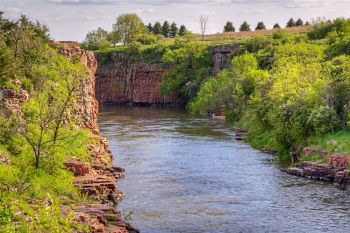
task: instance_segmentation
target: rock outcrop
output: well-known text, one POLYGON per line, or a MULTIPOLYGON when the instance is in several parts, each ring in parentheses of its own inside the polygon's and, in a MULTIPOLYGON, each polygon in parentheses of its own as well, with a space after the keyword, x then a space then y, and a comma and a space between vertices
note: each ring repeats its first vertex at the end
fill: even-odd
POLYGON ((231 67, 231 61, 233 56, 239 47, 239 44, 231 44, 227 45, 224 45, 216 46, 212 48, 213 63, 213 66, 212 71, 214 75, 218 74, 221 70, 226 69, 231 67))
POLYGON ((77 102, 77 113, 80 117, 80 126, 89 129, 92 133, 91 139, 97 143, 87 145, 91 155, 90 162, 84 162, 73 157, 65 162, 66 167, 75 175, 73 183, 81 192, 88 195, 93 202, 78 206, 76 217, 79 221, 89 226, 93 232, 114 232, 112 233, 137 232, 129 224, 125 223, 120 213, 116 208, 117 204, 122 200, 123 194, 117 187, 117 179, 123 177, 124 170, 113 165, 112 160, 112 154, 108 147, 108 143, 106 139, 100 135, 97 123, 98 104, 95 94, 95 74, 97 66, 97 62, 92 52, 86 52, 73 43, 64 43, 59 46, 59 52, 69 58, 75 57, 79 57, 81 61, 90 71, 88 75, 81 85, 81 92, 77 102))
POLYGON ((169 96, 165 97, 160 95, 160 88, 164 71, 161 63, 149 63, 132 61, 126 54, 113 52, 109 55, 108 62, 104 62, 102 56, 97 59, 99 60, 96 75, 96 97, 100 104, 127 104, 150 105, 170 105, 177 106, 182 104, 181 99, 176 95, 169 96))
POLYGON ((304 177, 312 179, 328 181, 343 189, 350 190, 349 183, 349 172, 348 167, 350 162, 350 158, 348 155, 332 154, 330 155, 324 151, 319 150, 317 146, 313 146, 309 147, 304 147, 304 155, 307 157, 316 155, 323 159, 327 159, 329 161, 326 163, 320 163, 316 161, 314 162, 309 161, 300 163, 295 167, 285 169, 286 172, 292 175, 304 177))

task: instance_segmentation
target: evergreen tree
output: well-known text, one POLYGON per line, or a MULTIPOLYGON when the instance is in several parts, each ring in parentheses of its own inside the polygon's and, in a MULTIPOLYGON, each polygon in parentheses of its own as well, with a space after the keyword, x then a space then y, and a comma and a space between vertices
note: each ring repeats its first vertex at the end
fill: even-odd
POLYGON ((287 27, 292 27, 296 26, 296 24, 293 18, 290 18, 290 19, 287 24, 287 27))
POLYGON ((164 37, 169 37, 170 35, 170 26, 168 22, 169 21, 165 21, 163 24, 162 29, 162 33, 164 37))
POLYGON ((251 31, 250 26, 245 20, 240 27, 240 31, 242 32, 243 31, 251 31))
POLYGON ((235 32, 235 27, 234 27, 232 22, 228 21, 224 27, 224 32, 235 32))
POLYGON ((188 31, 187 30, 185 26, 186 25, 181 25, 179 31, 179 36, 183 36, 187 34, 188 31))
POLYGON ((174 21, 171 25, 170 30, 170 37, 175 37, 177 33, 178 35, 179 31, 179 30, 175 22, 174 21))
POLYGON ((303 26, 304 25, 303 21, 299 18, 296 22, 296 26, 303 26))
POLYGON ((273 29, 280 29, 281 28, 279 24, 277 22, 273 27, 273 29))
POLYGON ((258 22, 257 27, 256 26, 255 30, 266 30, 266 28, 265 24, 261 21, 262 22, 258 22))
POLYGON ((153 33, 157 35, 160 34, 162 34, 162 27, 160 23, 158 22, 157 21, 154 25, 153 29, 153 33))
POLYGON ((311 22, 307 21, 306 20, 305 25, 310 25, 310 23, 311 22))
POLYGON ((150 22, 147 26, 147 28, 149 32, 153 32, 153 27, 151 23, 150 22))

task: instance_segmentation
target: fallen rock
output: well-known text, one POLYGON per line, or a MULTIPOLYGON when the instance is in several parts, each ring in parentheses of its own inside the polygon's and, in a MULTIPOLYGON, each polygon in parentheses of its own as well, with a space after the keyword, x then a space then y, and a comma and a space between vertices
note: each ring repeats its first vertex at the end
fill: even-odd
POLYGON ((83 176, 91 174, 93 174, 93 172, 92 168, 90 164, 79 160, 69 160, 64 163, 64 164, 68 169, 69 170, 74 173, 75 176, 83 176))
POLYGON ((342 155, 334 154, 330 157, 329 164, 329 165, 333 167, 333 168, 337 168, 344 169, 348 167, 349 163, 349 156, 347 155, 342 155))
POLYGON ((300 168, 295 167, 289 168, 285 169, 285 171, 289 174, 296 176, 299 176, 303 177, 304 175, 304 170, 300 168))

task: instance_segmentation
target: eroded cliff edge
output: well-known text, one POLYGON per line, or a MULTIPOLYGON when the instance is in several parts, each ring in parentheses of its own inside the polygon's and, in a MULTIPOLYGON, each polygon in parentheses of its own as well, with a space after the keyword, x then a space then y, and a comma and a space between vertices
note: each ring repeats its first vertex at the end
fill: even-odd
POLYGON ((66 167, 73 172, 75 177, 73 183, 81 192, 89 196, 92 201, 78 205, 77 208, 76 220, 90 226, 93 232, 111 232, 115 233, 134 232, 139 232, 124 221, 121 213, 117 208, 117 204, 123 199, 123 193, 117 188, 117 180, 123 177, 124 169, 115 166, 112 161, 113 156, 108 147, 107 139, 100 134, 97 123, 98 105, 95 94, 95 76, 97 64, 94 53, 85 51, 73 44, 59 44, 59 52, 69 58, 78 56, 82 63, 89 69, 88 77, 82 82, 80 95, 77 101, 77 115, 79 115, 81 127, 89 129, 92 133, 91 138, 95 143, 88 145, 89 150, 91 154, 91 163, 81 161, 73 157, 65 162, 66 167))

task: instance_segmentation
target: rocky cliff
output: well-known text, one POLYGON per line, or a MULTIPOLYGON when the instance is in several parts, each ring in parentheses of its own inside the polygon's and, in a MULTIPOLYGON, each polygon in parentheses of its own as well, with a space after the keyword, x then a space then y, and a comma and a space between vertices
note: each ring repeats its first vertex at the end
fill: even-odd
POLYGON ((213 61, 213 66, 212 71, 214 75, 218 74, 221 70, 226 69, 231 67, 231 61, 233 56, 237 50, 240 46, 239 44, 231 44, 227 45, 222 45, 216 46, 211 49, 212 53, 213 61))
POLYGON ((75 177, 73 183, 80 191, 91 197, 92 202, 85 203, 77 206, 76 220, 81 222, 90 226, 93 232, 113 232, 117 233, 130 232, 138 232, 128 224, 123 221, 120 211, 116 207, 118 203, 122 200, 123 194, 117 187, 117 179, 123 177, 124 170, 113 165, 112 160, 112 154, 108 147, 108 141, 99 132, 97 123, 98 103, 95 96, 95 74, 97 66, 97 62, 93 53, 84 51, 74 44, 64 44, 59 48, 59 52, 69 58, 74 56, 78 56, 83 64, 88 68, 89 73, 81 85, 81 90, 77 105, 77 113, 80 117, 80 126, 88 129, 92 132, 91 137, 96 143, 87 145, 91 153, 91 162, 89 163, 78 160, 73 157, 65 162, 66 167, 74 173, 75 177))
POLYGON ((96 74, 96 97, 100 104, 126 104, 153 105, 181 105, 181 100, 177 95, 167 96, 165 97, 160 95, 160 87, 164 70, 161 64, 157 63, 150 63, 133 61, 126 55, 122 53, 118 53, 114 52, 109 55, 107 63, 103 62, 102 58, 98 56, 98 64, 96 74))

